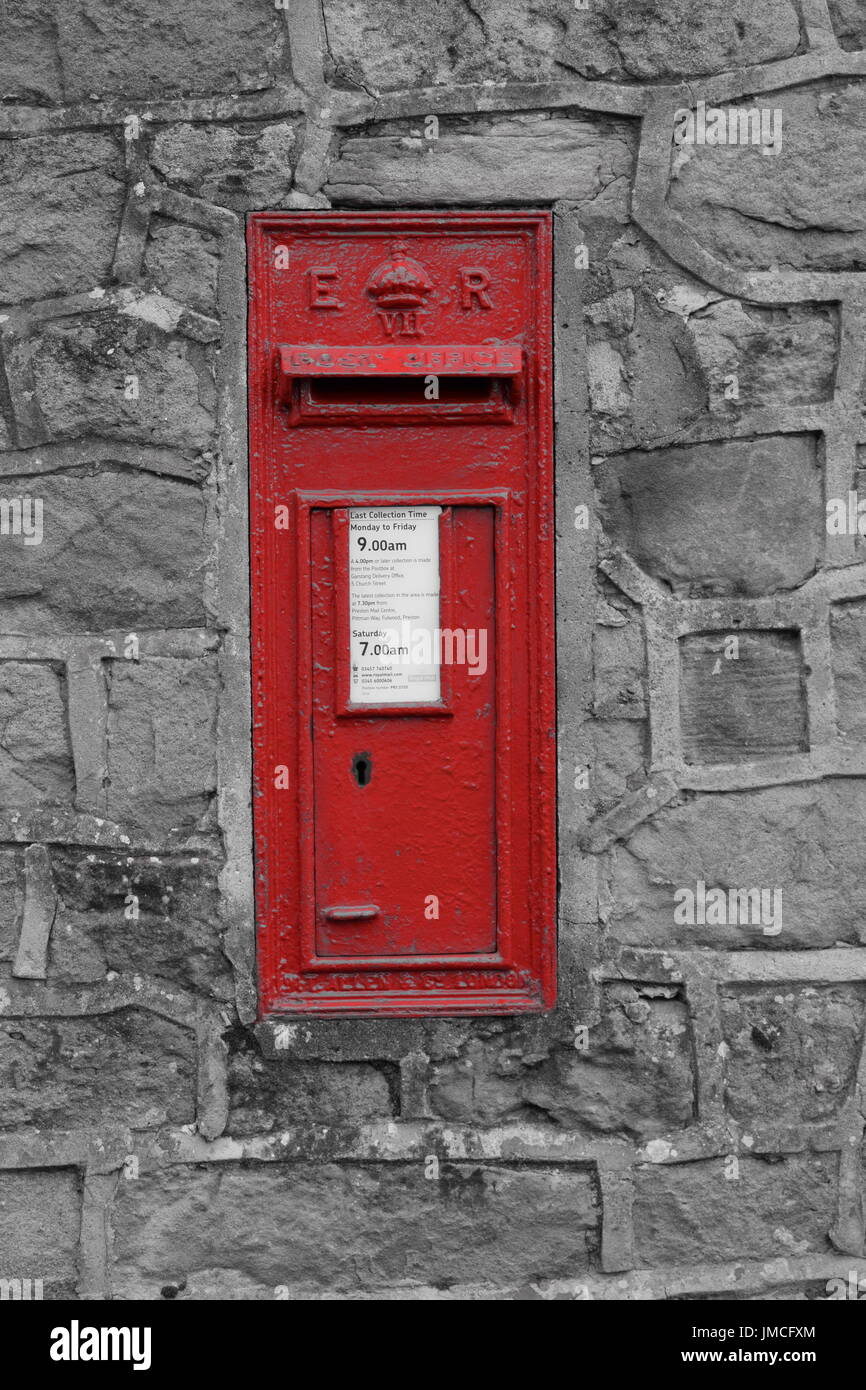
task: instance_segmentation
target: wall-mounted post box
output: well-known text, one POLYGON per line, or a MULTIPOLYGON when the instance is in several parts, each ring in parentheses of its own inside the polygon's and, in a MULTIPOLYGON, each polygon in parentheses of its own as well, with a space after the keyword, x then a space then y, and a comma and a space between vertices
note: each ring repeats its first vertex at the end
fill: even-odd
POLYGON ((254 782, 258 941, 262 1016, 284 1013, 388 1015, 505 1014, 549 1009, 555 998, 555 725, 550 340, 551 223, 549 213, 262 213, 249 221, 254 782))

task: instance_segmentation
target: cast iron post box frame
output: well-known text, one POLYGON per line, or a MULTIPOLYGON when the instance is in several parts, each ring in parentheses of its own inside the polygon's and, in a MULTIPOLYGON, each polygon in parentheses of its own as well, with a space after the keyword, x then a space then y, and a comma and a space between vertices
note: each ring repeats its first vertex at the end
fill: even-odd
POLYGON ((441 1016, 540 1012, 555 1003, 556 846, 551 339, 551 214, 541 211, 388 213, 253 213, 248 226, 254 810, 260 1015, 441 1016), (488 613, 493 653, 487 687, 464 668, 444 667, 437 701, 352 704, 348 673, 349 518, 391 508, 438 508, 441 626, 488 613), (370 761, 380 803, 356 789, 344 754, 348 738, 370 761), (367 891, 364 874, 394 888, 394 873, 404 874, 407 894, 367 891), (380 837, 381 825, 404 824, 407 836, 380 837), (420 389, 431 381, 447 383, 439 398, 420 389), (423 814, 427 777, 431 812, 423 814), (453 891, 437 894, 440 877, 453 891))

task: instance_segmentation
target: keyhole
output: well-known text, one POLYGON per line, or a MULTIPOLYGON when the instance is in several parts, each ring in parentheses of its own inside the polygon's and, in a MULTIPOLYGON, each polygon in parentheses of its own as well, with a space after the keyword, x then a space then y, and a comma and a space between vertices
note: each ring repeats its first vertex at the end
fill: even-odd
POLYGON ((369 784, 372 774, 372 762, 370 754, 366 752, 362 752, 355 755, 352 762, 352 772, 359 786, 365 786, 369 784))

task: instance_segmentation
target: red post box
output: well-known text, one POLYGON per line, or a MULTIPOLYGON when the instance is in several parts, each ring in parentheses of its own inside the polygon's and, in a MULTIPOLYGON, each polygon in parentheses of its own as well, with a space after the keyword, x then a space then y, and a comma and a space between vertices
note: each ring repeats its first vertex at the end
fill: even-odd
POLYGON ((547 1010, 555 1000, 555 723, 550 343, 551 215, 508 211, 492 213, 260 213, 249 225, 252 599, 254 695, 254 809, 261 1016, 506 1014, 547 1010))

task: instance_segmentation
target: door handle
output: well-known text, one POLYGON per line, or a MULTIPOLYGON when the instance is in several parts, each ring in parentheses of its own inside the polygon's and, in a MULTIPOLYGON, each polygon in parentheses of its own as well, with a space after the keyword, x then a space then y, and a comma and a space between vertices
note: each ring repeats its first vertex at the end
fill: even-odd
POLYGON ((339 922, 359 920, 369 920, 379 915, 379 906, 372 904, 362 904, 360 905, 336 905, 323 908, 322 913, 327 920, 334 922, 339 922))

